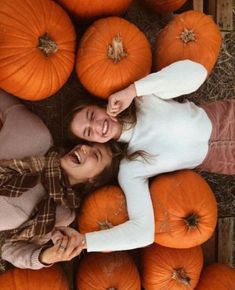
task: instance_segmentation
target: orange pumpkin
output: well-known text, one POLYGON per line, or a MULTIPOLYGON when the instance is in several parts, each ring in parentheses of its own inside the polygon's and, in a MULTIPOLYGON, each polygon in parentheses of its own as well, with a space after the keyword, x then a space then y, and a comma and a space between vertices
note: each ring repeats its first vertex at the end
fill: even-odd
POLYGON ((0 6, 0 87, 9 92, 23 99, 35 101, 43 99, 53 94, 59 90, 67 80, 73 68, 75 53, 75 45, 76 35, 71 21, 67 15, 61 7, 52 1, 48 0, 27 1, 17 0, 3 0, 0 6))
POLYGON ((156 51, 155 55, 156 59, 156 70, 159 70, 167 66, 176 61, 187 59, 200 63, 207 69, 208 73, 210 73, 216 62, 220 50, 221 42, 221 35, 218 26, 216 25, 211 17, 197 11, 188 11, 175 17, 160 33, 157 38, 156 45, 156 51))
POLYGON ((91 19, 103 16, 116 15, 122 14, 122 13, 126 11, 129 6, 133 1, 133 0, 95 0, 59 0, 57 1, 61 4, 71 12, 76 15, 77 15, 79 19, 91 19))
POLYGON ((38 270, 20 269, 16 268, 12 269, 7 272, 0 275, 0 280, 1 290, 53 290, 69 290, 68 283, 63 272, 60 267, 57 265, 55 266, 38 270))
POLYGON ((225 265, 221 264, 213 264, 208 266, 203 270, 199 283, 195 289, 196 290, 235 290, 235 269, 225 265))
POLYGON ((152 58, 150 45, 144 34, 133 24, 119 17, 110 17, 98 20, 91 25, 85 33, 82 38, 79 46, 76 65, 77 74, 81 82, 88 91, 94 95, 105 99, 111 94, 126 87, 135 81, 147 75, 150 71, 152 58))
POLYGON ((206 181, 194 171, 188 170, 179 171, 162 175, 155 178, 150 187, 152 201, 154 209, 155 219, 155 242, 161 245, 174 248, 188 248, 199 245, 209 239, 215 229, 217 218, 217 204, 213 193, 206 181))
POLYGON ((80 232, 83 233, 91 232, 110 228, 116 225, 123 223, 128 220, 128 217, 125 198, 122 191, 119 187, 115 186, 107 186, 99 189, 87 196, 82 205, 78 214, 77 219, 78 227, 80 232))
POLYGON ((157 12, 161 13, 165 13, 172 12, 180 8, 187 0, 145 0, 146 4, 150 6, 149 7, 153 9, 157 12))
POLYGON ((129 255, 125 252, 115 252, 113 253, 104 254, 102 253, 92 253, 85 256, 79 266, 78 271, 76 277, 76 290, 93 290, 97 289, 102 290, 141 290, 139 274, 135 265, 133 261, 129 255))
POLYGON ((200 247, 196 247, 188 249, 175 249, 167 248, 154 244, 150 246, 145 248, 141 250, 142 270, 142 283, 145 290, 160 290, 164 289, 185 290, 189 290, 194 289, 198 282, 203 264, 203 256, 202 251, 200 247))

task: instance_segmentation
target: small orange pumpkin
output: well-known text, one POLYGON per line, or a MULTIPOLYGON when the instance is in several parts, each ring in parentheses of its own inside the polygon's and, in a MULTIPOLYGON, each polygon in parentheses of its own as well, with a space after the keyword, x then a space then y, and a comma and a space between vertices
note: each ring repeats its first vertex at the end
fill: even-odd
POLYGON ((132 259, 127 252, 116 252, 112 253, 92 253, 85 256, 79 266, 78 271, 76 277, 76 290, 93 290, 97 289, 102 290, 113 290, 117 289, 122 290, 140 290, 141 288, 139 274, 136 266, 132 259))
POLYGON ((75 46, 76 34, 70 19, 62 8, 51 0, 24 1, 20 0, 3 0, 0 6, 0 87, 9 92, 23 99, 35 101, 43 99, 55 93, 64 85, 73 69, 75 53, 75 46))
POLYGON ((187 0, 144 0, 149 7, 153 9, 157 12, 162 14, 172 12, 180 8, 187 0))
POLYGON ((223 264, 214 264, 207 266, 203 271, 199 282, 195 290, 235 290, 235 269, 223 264))
POLYGON ((16 268, 12 269, 7 272, 0 275, 0 280, 1 290, 30 290, 28 289, 35 290, 69 290, 69 286, 65 276, 61 268, 57 265, 51 267, 38 270, 20 269, 16 268))
POLYGON ((126 207, 126 203, 125 198, 122 191, 119 187, 115 186, 107 186, 99 189, 87 196, 81 206, 77 219, 78 228, 81 233, 86 233, 106 229, 111 228, 116 225, 123 223, 128 220, 128 215, 126 207))
POLYGON ((200 63, 207 69, 208 73, 210 73, 216 62, 220 50, 221 42, 221 35, 218 27, 214 22, 212 18, 198 11, 188 11, 175 17, 160 33, 157 38, 156 45, 156 51, 155 56, 156 60, 156 70, 159 70, 167 66, 176 61, 187 59, 200 63))
POLYGON ((129 6, 133 1, 133 0, 95 0, 59 0, 57 1, 61 4, 80 19, 91 19, 104 16, 117 15, 119 15, 126 11, 129 6))
POLYGON ((198 282, 202 268, 203 264, 203 256, 201 247, 196 247, 188 249, 175 249, 167 248, 154 244, 141 250, 142 272, 142 283, 145 290, 159 290, 163 289, 186 290, 190 290, 194 289, 198 282))
POLYGON ((150 45, 144 34, 133 24, 124 19, 117 17, 110 17, 98 20, 89 27, 81 39, 78 51, 76 66, 76 71, 79 78, 84 87, 92 94, 105 99, 111 94, 126 87, 135 81, 147 75, 150 71, 152 58, 150 45))
POLYGON ((166 174, 156 177, 150 186, 151 195, 155 217, 155 242, 161 245, 174 248, 190 248, 201 244, 210 238, 214 231, 217 220, 217 204, 213 193, 206 181, 200 176, 192 170, 184 170, 166 174))

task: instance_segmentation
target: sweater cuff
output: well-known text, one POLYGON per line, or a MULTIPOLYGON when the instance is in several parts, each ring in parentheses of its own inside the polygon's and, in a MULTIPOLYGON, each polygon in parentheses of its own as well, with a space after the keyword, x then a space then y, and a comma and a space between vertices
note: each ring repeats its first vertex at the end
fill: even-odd
POLYGON ((32 269, 40 269, 46 267, 50 267, 54 264, 49 264, 47 265, 40 262, 39 258, 40 254, 43 249, 48 248, 46 247, 42 247, 38 249, 33 252, 31 262, 32 269))

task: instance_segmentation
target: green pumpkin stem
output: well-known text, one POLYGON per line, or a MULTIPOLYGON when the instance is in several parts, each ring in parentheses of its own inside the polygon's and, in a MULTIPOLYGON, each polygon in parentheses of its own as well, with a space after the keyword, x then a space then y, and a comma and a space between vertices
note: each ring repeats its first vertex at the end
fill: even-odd
POLYGON ((174 269, 173 273, 172 274, 172 279, 173 279, 184 285, 185 285, 189 286, 191 281, 191 279, 187 276, 186 271, 182 268, 177 268, 179 269, 174 269))
POLYGON ((112 39, 112 43, 110 45, 109 43, 107 54, 108 58, 112 59, 114 63, 118 63, 119 62, 128 55, 126 51, 124 50, 123 45, 122 38, 120 36, 116 36, 112 39))
POLYGON ((57 52, 58 50, 58 46, 56 42, 52 40, 50 36, 49 36, 47 32, 45 34, 39 37, 39 43, 37 47, 43 52, 46 57, 47 57, 57 52))

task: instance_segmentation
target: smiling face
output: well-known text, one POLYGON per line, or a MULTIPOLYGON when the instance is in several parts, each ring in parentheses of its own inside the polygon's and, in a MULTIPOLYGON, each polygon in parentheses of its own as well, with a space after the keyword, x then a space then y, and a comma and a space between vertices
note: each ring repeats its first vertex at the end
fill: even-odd
POLYGON ((92 146, 86 145, 78 145, 72 150, 61 158, 60 163, 61 161, 61 166, 67 174, 70 184, 73 185, 84 182, 95 177, 101 173, 105 168, 111 164, 112 158, 112 154, 108 146, 106 146, 103 144, 94 143, 92 146))
POLYGON ((106 112, 104 108, 93 105, 86 107, 80 111, 75 114, 71 123, 70 127, 73 134, 78 137, 93 142, 104 143, 112 139, 116 139, 120 138, 122 126, 118 121, 114 121, 106 112))

